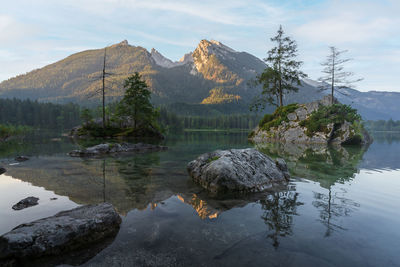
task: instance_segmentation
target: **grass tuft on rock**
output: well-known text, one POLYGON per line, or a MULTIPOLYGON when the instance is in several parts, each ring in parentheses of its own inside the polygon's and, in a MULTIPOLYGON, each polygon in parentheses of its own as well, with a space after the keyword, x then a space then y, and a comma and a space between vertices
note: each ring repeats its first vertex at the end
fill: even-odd
POLYGON ((262 130, 267 131, 271 128, 274 127, 278 127, 283 121, 288 122, 290 121, 287 117, 288 114, 294 112, 299 106, 298 104, 294 103, 295 104, 290 104, 286 106, 280 107, 277 108, 273 114, 265 114, 262 120, 260 121, 259 126, 262 130))
POLYGON ((209 158, 207 161, 207 163, 210 163, 219 159, 221 157, 217 156, 216 156, 209 158))

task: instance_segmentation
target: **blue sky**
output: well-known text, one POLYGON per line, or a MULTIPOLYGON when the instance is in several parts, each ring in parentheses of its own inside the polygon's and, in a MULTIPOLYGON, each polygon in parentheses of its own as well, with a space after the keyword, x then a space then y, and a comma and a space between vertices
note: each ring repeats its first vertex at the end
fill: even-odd
POLYGON ((304 61, 303 69, 313 80, 321 76, 321 64, 328 52, 328 46, 336 46, 340 49, 350 50, 346 55, 354 59, 346 67, 364 80, 357 85, 357 90, 400 91, 398 80, 400 72, 400 0, 290 0, 246 0, 193 1, 165 0, 65 0, 61 1, 43 0, 3 1, 0 11, 0 81, 21 74, 57 61, 73 53, 88 49, 99 48, 127 39, 130 44, 143 46, 149 50, 154 47, 164 55, 174 60, 178 60, 186 53, 194 50, 201 39, 212 39, 220 41, 236 50, 248 52, 262 59, 273 44, 269 41, 281 23, 286 33, 297 41, 299 47, 300 59, 304 61))

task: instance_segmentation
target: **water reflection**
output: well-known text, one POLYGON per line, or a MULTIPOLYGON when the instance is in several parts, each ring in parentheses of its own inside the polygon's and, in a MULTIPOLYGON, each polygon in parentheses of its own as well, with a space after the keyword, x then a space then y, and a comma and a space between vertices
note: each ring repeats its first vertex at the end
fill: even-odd
POLYGON ((359 172, 359 165, 367 148, 356 146, 342 147, 344 146, 333 146, 315 145, 293 144, 289 143, 285 144, 279 143, 265 143, 256 147, 261 151, 273 157, 280 157, 285 159, 287 163, 292 176, 296 176, 319 182, 322 187, 327 188, 338 182, 341 183, 348 181, 353 178, 355 174, 359 172))
POLYGON ((327 189, 328 193, 318 192, 314 192, 312 204, 319 212, 319 220, 326 228, 325 237, 329 237, 334 230, 346 230, 341 226, 343 217, 349 216, 351 212, 358 208, 360 205, 354 201, 346 197, 347 191, 343 189, 337 188, 336 183, 342 184, 353 179, 358 172, 363 156, 367 149, 362 147, 354 146, 347 147, 337 146, 310 145, 292 144, 273 144, 269 143, 258 147, 261 151, 274 157, 281 157, 285 158, 288 164, 291 174, 300 177, 318 182, 320 186, 327 189))
POLYGON ((92 204, 104 202, 111 202, 121 214, 125 214, 130 210, 134 208, 143 209, 152 201, 154 196, 160 188, 153 187, 151 176, 153 175, 153 168, 159 164, 159 156, 156 154, 137 155, 133 155, 117 158, 89 159, 78 159, 66 157, 46 157, 34 158, 22 164, 8 167, 7 173, 12 176, 24 181, 29 182, 36 186, 44 187, 48 190, 54 191, 57 195, 65 195, 78 204, 92 204))
POLYGON ((333 188, 329 188, 329 193, 325 194, 317 192, 314 192, 314 197, 315 199, 312 203, 313 206, 317 208, 320 212, 319 219, 322 224, 326 226, 325 237, 329 237, 333 231, 338 230, 347 230, 341 226, 341 217, 350 216, 351 212, 355 211, 361 205, 350 199, 345 197, 347 192, 344 188, 337 191, 332 192, 333 188))
POLYGON ((270 194, 260 201, 261 206, 264 212, 262 218, 268 227, 268 232, 267 236, 273 241, 272 245, 277 249, 279 246, 279 238, 287 236, 292 234, 293 220, 293 216, 297 214, 297 207, 304 204, 297 200, 299 194, 292 189, 291 190, 270 194))
POLYGON ((210 198, 203 189, 192 182, 186 171, 187 162, 202 153, 218 149, 250 147, 244 134, 202 133, 186 133, 167 138, 168 151, 92 159, 71 158, 65 155, 64 147, 55 155, 49 156, 44 152, 19 165, 7 167, 7 175, 32 183, 34 188, 42 187, 69 198, 79 204, 99 203, 104 201, 111 202, 124 217, 121 229, 115 241, 98 255, 88 262, 87 266, 110 266, 115 265, 136 266, 163 264, 193 266, 201 264, 208 266, 230 266, 241 265, 262 266, 272 262, 282 266, 325 266, 331 264, 337 266, 367 266, 367 259, 372 261, 371 265, 379 265, 378 258, 388 258, 393 263, 398 254, 395 250, 398 239, 395 230, 398 224, 398 212, 395 206, 398 196, 394 179, 385 181, 386 188, 380 183, 384 176, 377 178, 374 171, 358 173, 368 159, 374 168, 399 166, 400 143, 392 139, 392 143, 375 141, 366 154, 364 149, 348 147, 344 148, 269 144, 262 147, 262 151, 272 156, 286 158, 292 175, 307 179, 293 179, 289 185, 274 191, 238 197, 210 198), (383 234, 382 224, 389 229, 383 234), (352 253, 355 247, 358 253, 352 253))
POLYGON ((178 194, 177 196, 179 200, 180 200, 184 203, 189 203, 187 204, 192 205, 198 216, 202 219, 206 219, 206 218, 210 219, 214 219, 218 217, 218 214, 222 211, 219 211, 212 207, 205 201, 201 199, 196 195, 198 194, 193 194, 191 198, 187 198, 185 201, 185 199, 182 195, 178 194))

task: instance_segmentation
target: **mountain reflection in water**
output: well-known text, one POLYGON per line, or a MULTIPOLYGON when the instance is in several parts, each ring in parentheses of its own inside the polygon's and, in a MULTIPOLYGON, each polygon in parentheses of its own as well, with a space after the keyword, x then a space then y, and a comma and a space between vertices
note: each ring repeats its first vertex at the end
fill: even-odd
MULTIPOLYGON (((377 198, 371 193, 378 189, 372 185, 377 174, 375 170, 388 176, 400 168, 397 156, 400 151, 400 143, 393 138, 390 143, 377 140, 367 149, 356 147, 332 147, 285 144, 266 144, 256 147, 272 157, 280 157, 286 160, 293 178, 287 186, 268 192, 238 196, 221 196, 213 199, 200 187, 192 182, 186 170, 186 164, 201 154, 218 149, 241 148, 254 146, 247 142, 246 133, 209 133, 187 133, 167 138, 165 145, 169 147, 168 151, 140 154, 130 154, 94 159, 69 158, 65 153, 75 148, 74 144, 57 144, 53 154, 40 153, 40 148, 34 146, 34 158, 21 164, 7 167, 7 175, 30 183, 35 187, 42 187, 61 196, 67 196, 77 204, 111 202, 124 217, 120 231, 113 243, 88 262, 84 266, 144 265, 229 266, 245 265, 258 266, 271 262, 286 266, 330 265, 335 266, 372 266, 382 264, 389 266, 396 260, 395 243, 400 237, 395 231, 400 215, 395 208, 388 210, 398 197, 394 192, 397 187, 396 180, 390 180, 392 184, 385 188, 386 198, 379 198, 380 206, 373 206, 377 198), (392 231, 386 232, 376 225, 381 224, 392 231), (373 218, 374 224, 368 224, 367 218, 373 218), (369 215, 374 210, 374 217, 369 215), (336 252, 332 253, 332 246, 336 252)), ((14 157, 9 149, 7 158, 14 157)), ((30 154, 23 151, 18 150, 18 154, 30 154)))

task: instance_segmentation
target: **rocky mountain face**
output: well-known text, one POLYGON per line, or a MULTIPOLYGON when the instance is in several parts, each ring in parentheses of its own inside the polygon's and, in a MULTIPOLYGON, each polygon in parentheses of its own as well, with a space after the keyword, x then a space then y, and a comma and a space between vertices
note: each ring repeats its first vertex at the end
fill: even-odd
POLYGON ((123 80, 136 71, 140 72, 150 86, 154 103, 173 103, 177 102, 192 103, 201 103, 205 98, 207 103, 214 103, 213 96, 218 88, 218 98, 215 103, 231 102, 235 99, 249 100, 256 94, 247 86, 247 81, 263 70, 265 66, 263 62, 255 57, 243 52, 238 52, 218 42, 202 40, 194 52, 184 55, 180 61, 174 62, 165 57, 154 48, 149 52, 144 48, 131 45, 126 41, 110 46, 105 49, 89 50, 74 54, 62 60, 47 66, 2 82, 0 86, 0 97, 6 97, 29 98, 41 101, 62 102, 92 102, 101 95, 97 93, 101 87, 101 75, 104 53, 106 53, 106 72, 112 74, 107 79, 107 95, 110 101, 123 95, 123 80))
MULTIPOLYGON (((155 104, 171 104, 175 103, 196 104, 232 104, 242 106, 238 110, 248 110, 249 103, 260 93, 262 89, 249 86, 249 82, 265 69, 266 65, 262 60, 245 52, 239 52, 217 41, 202 40, 193 52, 185 54, 180 60, 175 62, 165 57, 155 49, 148 51, 143 47, 131 45, 126 41, 101 49, 83 51, 72 55, 64 59, 44 67, 10 79, 0 83, 0 98, 12 97, 62 103, 71 102, 76 102, 84 104, 96 104, 100 96, 99 91, 101 87, 101 75, 104 54, 106 51, 106 72, 112 74, 106 79, 107 99, 110 102, 123 96, 123 81, 135 71, 140 72, 148 84, 153 94, 152 99, 155 104)), ((362 92, 347 88, 341 90, 343 94, 336 95, 340 102, 350 104, 357 109, 365 119, 400 119, 400 93, 384 92, 362 92)), ((298 93, 291 93, 284 97, 285 104, 294 103, 305 103, 320 99, 329 92, 320 92, 317 81, 303 80, 298 93)), ((272 111, 274 107, 269 107, 266 112, 272 111)))

